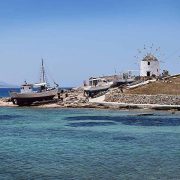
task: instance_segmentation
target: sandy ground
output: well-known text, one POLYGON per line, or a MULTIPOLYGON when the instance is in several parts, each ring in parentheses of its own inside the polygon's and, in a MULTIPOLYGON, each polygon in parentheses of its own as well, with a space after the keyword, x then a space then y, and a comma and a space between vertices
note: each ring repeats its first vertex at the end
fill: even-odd
POLYGON ((15 105, 11 102, 5 102, 1 100, 0 101, 0 107, 16 107, 16 105, 15 105))

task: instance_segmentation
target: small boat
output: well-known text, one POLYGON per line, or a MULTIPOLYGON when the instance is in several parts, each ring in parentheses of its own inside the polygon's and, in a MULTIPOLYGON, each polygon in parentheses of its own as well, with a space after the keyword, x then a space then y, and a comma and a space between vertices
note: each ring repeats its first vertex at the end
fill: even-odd
POLYGON ((15 104, 20 106, 24 106, 31 105, 35 102, 51 100, 57 95, 58 91, 58 84, 57 84, 54 82, 56 86, 54 87, 50 87, 47 82, 46 79, 45 71, 44 67, 43 58, 42 61, 41 74, 40 83, 33 84, 29 84, 25 81, 26 82, 22 85, 21 86, 20 92, 10 92, 11 101, 15 104))
POLYGON ((112 81, 108 81, 104 78, 98 77, 99 78, 95 78, 91 77, 89 80, 89 84, 88 86, 84 86, 84 91, 89 97, 93 97, 97 95, 97 94, 101 92, 105 92, 111 87, 113 83, 112 81))

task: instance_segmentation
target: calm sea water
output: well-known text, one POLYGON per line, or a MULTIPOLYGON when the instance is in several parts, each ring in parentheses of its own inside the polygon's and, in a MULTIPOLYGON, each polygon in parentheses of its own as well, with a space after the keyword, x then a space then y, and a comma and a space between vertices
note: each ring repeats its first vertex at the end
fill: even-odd
POLYGON ((180 179, 180 114, 177 113, 173 115, 168 112, 150 112, 154 115, 143 116, 139 116, 140 111, 119 111, 64 109, 46 109, 24 108, 0 108, 0 179, 76 179, 80 180, 89 179, 138 179, 180 179))
POLYGON ((20 88, 0 88, 0 98, 3 97, 9 97, 9 93, 10 91, 14 91, 19 92, 20 90, 20 88))

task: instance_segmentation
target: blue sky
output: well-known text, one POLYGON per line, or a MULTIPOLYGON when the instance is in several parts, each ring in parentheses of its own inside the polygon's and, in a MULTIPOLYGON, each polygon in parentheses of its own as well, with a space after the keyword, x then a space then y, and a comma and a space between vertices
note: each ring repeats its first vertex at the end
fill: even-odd
POLYGON ((62 86, 76 86, 81 84, 83 80, 91 76, 95 76, 113 74, 115 70, 119 72, 132 69, 134 70, 138 69, 138 60, 133 56, 137 55, 138 49, 143 49, 144 45, 149 46, 153 43, 155 48, 161 46, 161 51, 157 54, 162 62, 161 69, 168 69, 172 73, 179 73, 180 61, 180 0, 89 0, 0 0, 0 60, 1 64, 0 77, 0 81, 4 81, 13 84, 20 84, 25 80, 33 82, 37 82, 39 79, 40 59, 44 58, 48 73, 62 86))

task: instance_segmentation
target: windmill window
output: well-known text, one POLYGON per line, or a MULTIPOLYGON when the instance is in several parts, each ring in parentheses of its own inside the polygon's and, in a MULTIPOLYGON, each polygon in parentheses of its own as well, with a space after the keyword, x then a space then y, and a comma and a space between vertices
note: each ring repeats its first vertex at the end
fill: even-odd
POLYGON ((148 62, 148 65, 150 65, 150 62, 148 62))

